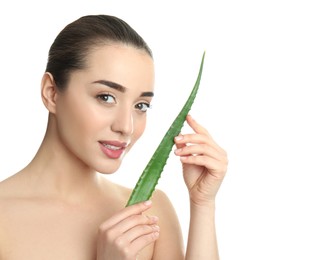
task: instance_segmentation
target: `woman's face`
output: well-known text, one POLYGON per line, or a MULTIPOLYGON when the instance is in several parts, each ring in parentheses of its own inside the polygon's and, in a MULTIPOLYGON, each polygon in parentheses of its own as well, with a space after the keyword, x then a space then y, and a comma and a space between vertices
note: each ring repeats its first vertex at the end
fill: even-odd
POLYGON ((124 156, 143 133, 146 125, 146 115, 152 99, 154 86, 154 66, 152 58, 144 51, 122 44, 100 46, 89 53, 87 60, 87 68, 72 73, 66 91, 58 93, 56 103, 56 111, 57 131, 62 142, 70 152, 90 168, 103 173, 113 173, 118 169, 124 156))

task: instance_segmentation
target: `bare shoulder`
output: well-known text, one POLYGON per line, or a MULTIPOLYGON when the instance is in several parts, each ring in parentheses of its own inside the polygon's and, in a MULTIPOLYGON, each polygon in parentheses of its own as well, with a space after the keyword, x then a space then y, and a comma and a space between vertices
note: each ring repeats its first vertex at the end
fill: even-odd
POLYGON ((153 194, 152 199, 154 206, 155 209, 159 211, 174 210, 173 207, 173 205, 170 199, 164 191, 160 189, 156 189, 153 194))
POLYGON ((23 187, 22 183, 23 181, 19 174, 15 174, 1 181, 0 182, 0 211, 3 212, 5 206, 8 206, 8 204, 10 200, 19 196, 20 192, 22 192, 22 187, 23 187))
POLYGON ((171 201, 165 192, 159 189, 157 189, 153 194, 152 198, 153 206, 150 212, 155 215, 159 217, 160 234, 160 238, 156 243, 154 259, 184 259, 184 249, 183 238, 180 223, 177 215, 173 205, 171 201))
POLYGON ((7 180, 9 179, 5 179, 5 180, 0 181, 0 211, 2 214, 0 214, 0 227, 1 225, 1 216, 3 216, 3 214, 5 211, 5 207, 7 203, 6 203, 10 193, 10 181, 7 180))
POLYGON ((8 194, 12 193, 12 188, 19 183, 17 182, 19 177, 18 174, 15 174, 1 181, 0 182, 0 199, 1 199, 7 195, 10 195, 8 194))
POLYGON ((21 184, 20 177, 18 174, 14 174, 16 175, 11 176, 4 180, 0 181, 0 213, 1 211, 0 218, 0 242, 2 247, 4 245, 6 241, 5 232, 8 226, 8 225, 13 218, 12 217, 14 214, 16 206, 14 205, 18 205, 17 200, 19 196, 19 191, 21 188, 21 184))
POLYGON ((6 211, 4 209, 8 209, 15 205, 15 202, 19 200, 23 195, 26 191, 26 180, 24 176, 19 172, 1 181, 0 182, 0 212, 3 214, 0 214, 0 220, 6 211))
POLYGON ((20 200, 23 196, 23 195, 26 191, 26 181, 24 177, 19 172, 1 181, 0 182, 0 213, 1 211, 0 218, 0 228, 1 226, 4 218, 11 212, 15 209, 15 207, 20 205, 20 200))
POLYGON ((170 199, 167 195, 163 190, 159 189, 155 190, 151 199, 153 203, 153 205, 152 209, 154 214, 158 215, 159 218, 164 219, 168 222, 177 226, 179 226, 179 220, 173 205, 170 199))

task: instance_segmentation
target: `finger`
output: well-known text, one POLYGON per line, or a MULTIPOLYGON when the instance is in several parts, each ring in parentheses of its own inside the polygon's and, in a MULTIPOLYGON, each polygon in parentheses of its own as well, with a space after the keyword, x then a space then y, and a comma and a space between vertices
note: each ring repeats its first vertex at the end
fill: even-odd
POLYGON ((102 223, 100 228, 103 230, 105 230, 115 225, 128 217, 132 215, 137 215, 141 214, 152 206, 152 202, 150 201, 146 201, 144 202, 138 203, 127 207, 122 210, 103 223, 102 223))
POLYGON ((196 134, 192 133, 194 134, 183 134, 178 135, 175 139, 175 143, 179 145, 183 144, 192 143, 207 143, 212 142, 211 138, 208 137, 208 136, 201 134, 196 134))
POLYGON ((160 231, 160 229, 158 225, 154 224, 155 225, 139 225, 134 227, 126 232, 125 232, 124 236, 130 241, 133 241, 142 236, 160 231))
POLYGON ((158 221, 158 217, 154 216, 146 216, 142 215, 138 214, 140 215, 133 215, 129 217, 128 217, 120 222, 113 228, 111 228, 110 232, 112 237, 116 237, 120 234, 128 232, 133 229, 139 226, 150 226, 156 224, 158 221))
POLYGON ((184 147, 188 145, 186 144, 202 144, 207 145, 211 147, 216 150, 216 151, 221 153, 224 154, 226 153, 224 149, 223 149, 210 137, 206 135, 200 134, 187 134, 181 135, 181 134, 175 138, 175 140, 176 148, 179 149, 184 147))
POLYGON ((190 145, 192 146, 187 146, 181 149, 175 150, 175 154, 179 156, 182 163, 192 164, 206 167, 208 170, 221 172, 221 170, 216 170, 221 168, 223 172, 227 170, 228 160, 226 153, 217 153, 217 151, 210 146, 198 145, 190 145))
POLYGON ((183 163, 191 164, 199 166, 202 166, 208 169, 208 173, 214 177, 220 179, 222 179, 227 171, 228 162, 227 159, 222 160, 218 161, 210 157, 206 156, 182 156, 180 158, 183 163))
POLYGON ((155 241, 159 238, 159 232, 156 231, 139 237, 134 240, 131 244, 131 251, 138 252, 147 246, 155 241))
MULTIPOLYGON (((158 225, 137 225, 123 233, 121 233, 117 236, 113 238, 109 238, 109 240, 112 240, 118 247, 123 248, 129 247, 133 241, 139 238, 155 233, 159 233, 159 229, 160 230, 158 225)), ((110 237, 111 233, 109 236, 110 237)))
POLYGON ((202 155, 210 157, 214 159, 219 160, 220 158, 225 156, 225 155, 218 152, 217 151, 216 149, 208 145, 202 144, 204 145, 192 145, 186 146, 182 148, 179 148, 174 151, 175 154, 179 156, 191 156, 202 155))
MULTIPOLYGON (((159 233, 159 228, 156 223, 157 223, 158 219, 157 217, 149 217, 139 214, 137 215, 133 215, 121 221, 117 224, 108 229, 104 229, 104 226, 100 227, 99 232, 99 236, 105 245, 109 246, 109 245, 113 246, 120 251, 124 252, 125 255, 133 255, 140 250, 134 251, 131 250, 131 244, 134 240, 144 236, 151 237, 155 238, 157 236, 152 233, 159 233)), ((143 242, 143 246, 141 249, 145 246, 150 242, 147 237, 143 242)))
POLYGON ((201 134, 207 135, 210 136, 210 135, 206 128, 205 128, 196 121, 191 115, 187 115, 186 120, 188 124, 196 133, 201 134))
POLYGON ((186 146, 186 144, 184 140, 182 139, 184 138, 183 135, 179 134, 181 135, 179 135, 174 138, 175 142, 176 148, 179 149, 186 146))

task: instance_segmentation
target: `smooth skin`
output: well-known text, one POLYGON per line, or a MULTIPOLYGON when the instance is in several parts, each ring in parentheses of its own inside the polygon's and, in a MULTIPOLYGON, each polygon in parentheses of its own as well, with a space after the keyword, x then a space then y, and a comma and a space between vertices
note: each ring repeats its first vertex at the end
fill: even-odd
POLYGON ((185 182, 190 192, 191 217, 188 244, 185 251, 180 225, 175 211, 170 201, 162 191, 156 189, 151 200, 127 207, 125 205, 132 190, 111 182, 100 173, 112 174, 119 168, 125 155, 142 135, 146 125, 146 111, 151 101, 154 88, 154 69, 153 60, 145 52, 123 44, 111 44, 92 49, 88 56, 86 69, 72 72, 67 90, 59 92, 51 74, 45 73, 42 80, 41 97, 49 113, 49 121, 44 139, 36 155, 25 168, 0 183, 0 259, 12 260, 21 259, 66 259, 93 260, 190 259, 219 259, 215 228, 215 197, 227 170, 227 156, 224 150, 218 146, 206 130, 188 115, 187 122, 195 133, 179 135, 175 140, 177 149, 174 153, 181 158, 185 182), (119 158, 109 158, 102 150, 104 141, 114 141, 127 144, 119 158), (103 84, 103 80, 117 83, 124 88, 115 88, 103 84))

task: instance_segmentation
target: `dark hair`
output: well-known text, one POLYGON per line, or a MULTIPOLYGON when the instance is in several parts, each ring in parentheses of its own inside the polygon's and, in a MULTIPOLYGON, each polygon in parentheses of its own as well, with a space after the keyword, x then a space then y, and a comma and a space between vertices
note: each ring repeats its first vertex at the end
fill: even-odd
POLYGON ((60 90, 64 90, 68 82, 70 74, 73 71, 82 69, 86 67, 86 57, 89 53, 91 48, 101 45, 113 43, 122 43, 136 47, 138 49, 144 49, 152 58, 152 52, 151 50, 141 36, 130 26, 124 21, 114 16, 104 15, 87 15, 80 18, 69 24, 58 34, 50 48, 47 61, 46 72, 52 73, 57 86, 60 90))

